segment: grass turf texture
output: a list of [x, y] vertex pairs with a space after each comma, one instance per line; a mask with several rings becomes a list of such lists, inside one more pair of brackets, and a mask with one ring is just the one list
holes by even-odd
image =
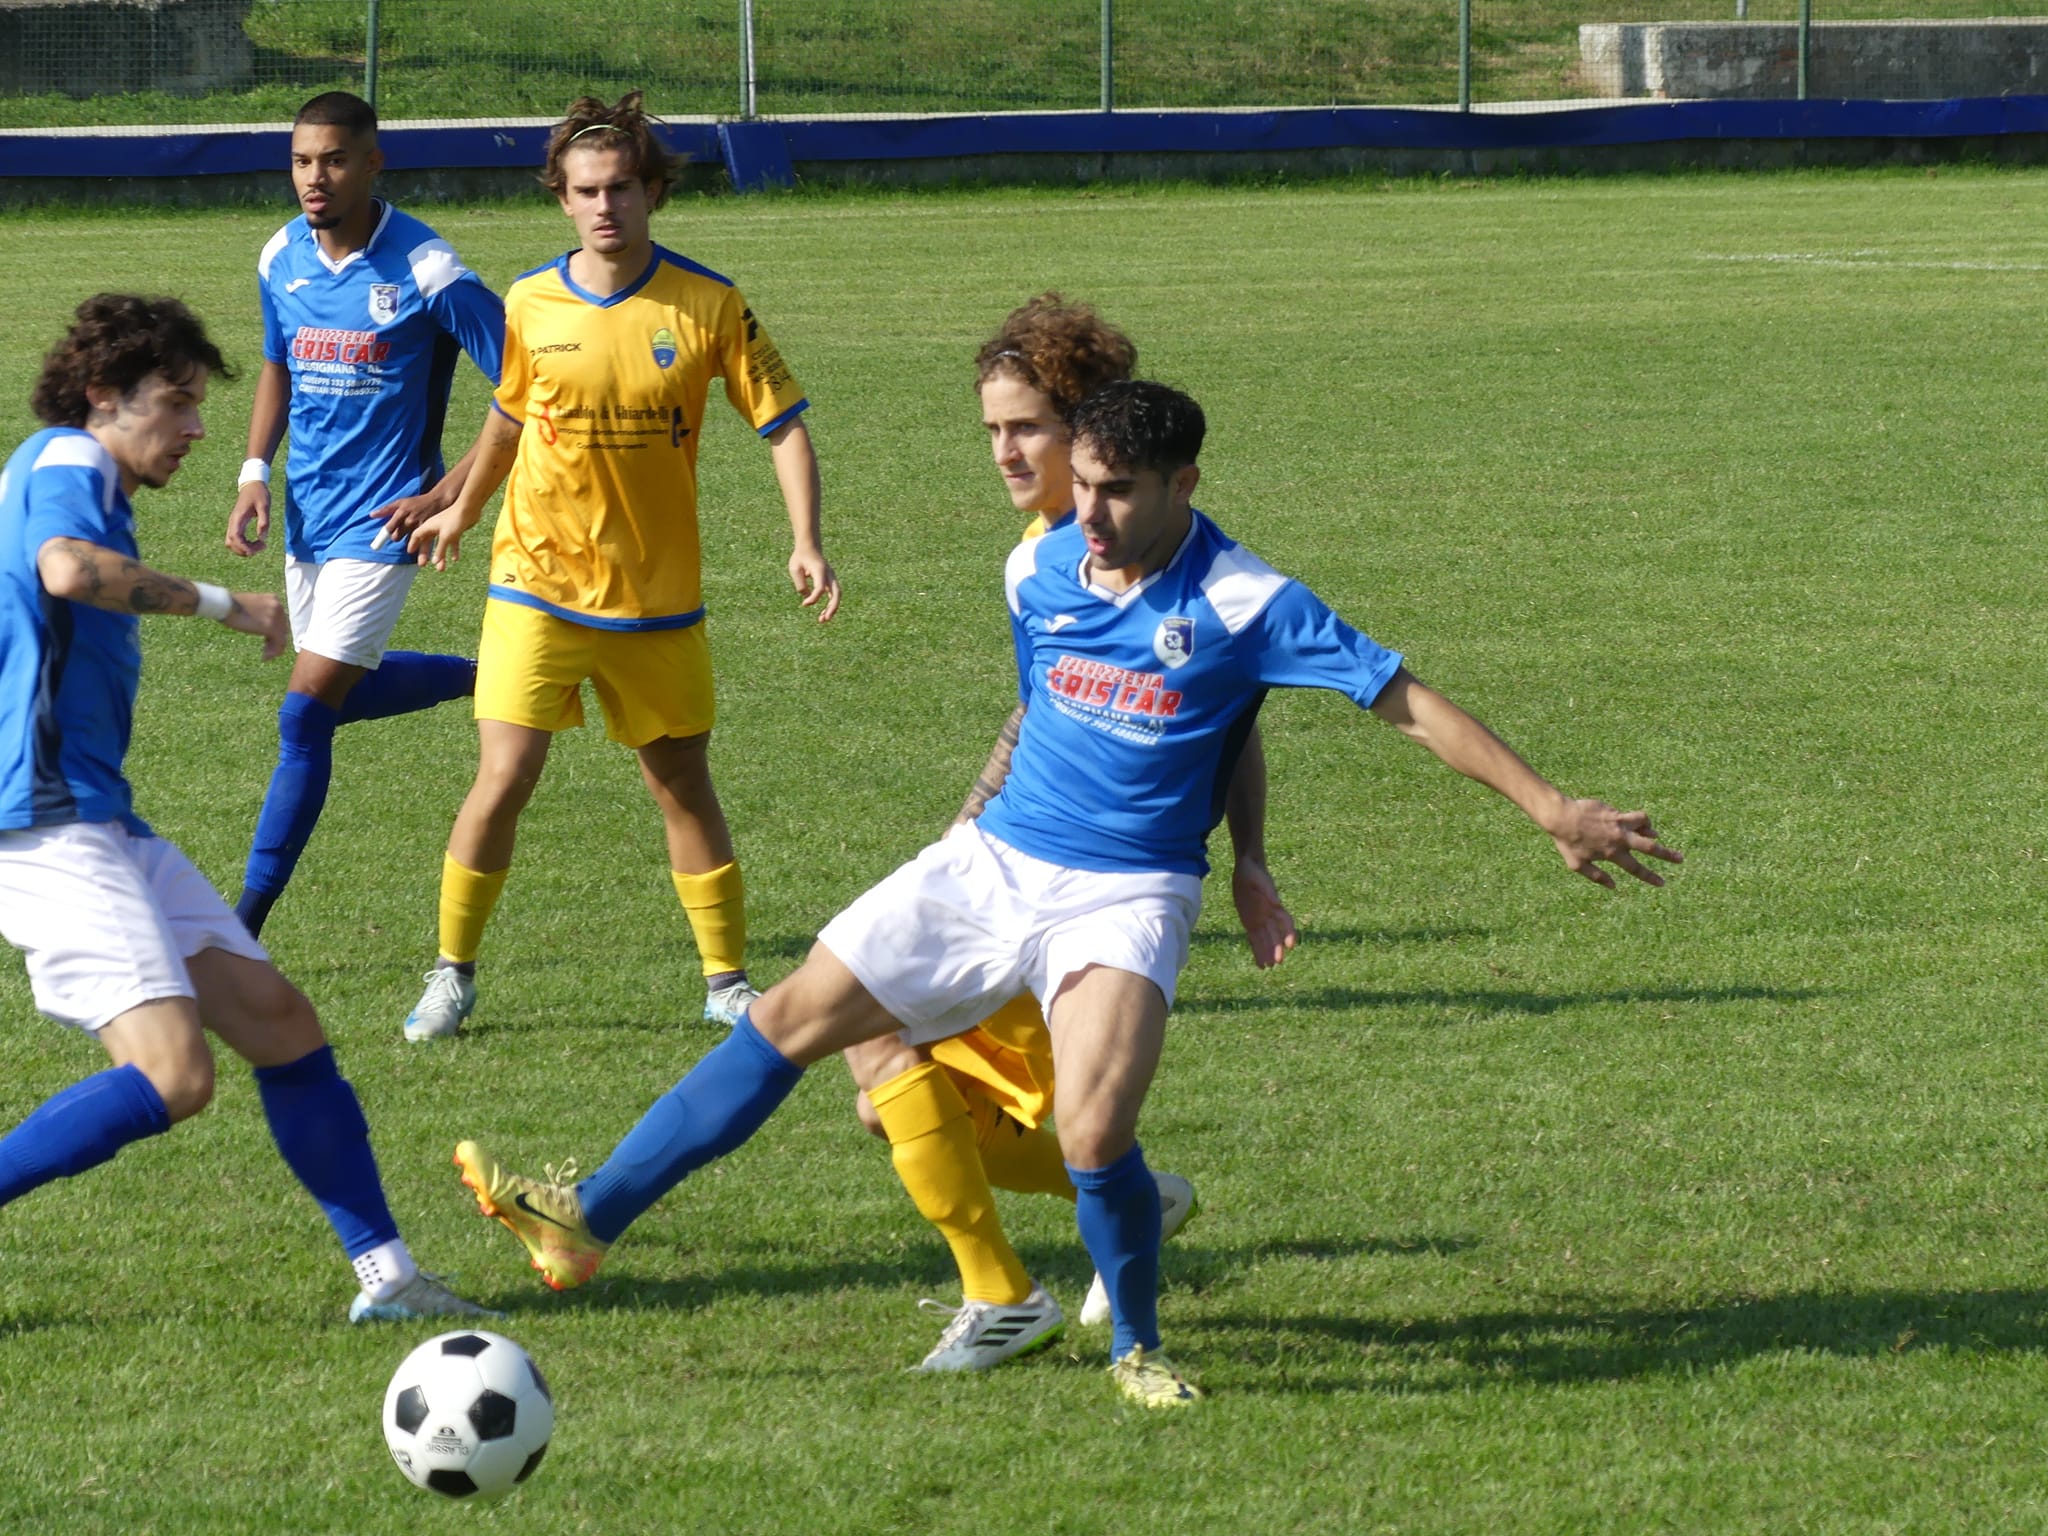
[[[969, 391], [971, 351], [1011, 303], [1050, 284], [1097, 301], [1213, 419], [1199, 505], [1393, 646], [1569, 788], [1647, 807], [1691, 860], [1665, 892], [1608, 896], [1575, 879], [1517, 814], [1332, 697], [1281, 694], [1267, 706], [1273, 861], [1306, 937], [1280, 972], [1252, 972], [1216, 883], [1143, 1130], [1151, 1158], [1196, 1179], [1206, 1208], [1164, 1261], [1167, 1344], [1214, 1397], [1193, 1417], [1142, 1423], [1112, 1398], [1099, 1334], [970, 1381], [903, 1375], [936, 1334], [913, 1300], [950, 1291], [948, 1261], [852, 1118], [845, 1074], [821, 1067], [761, 1138], [650, 1212], [585, 1293], [546, 1293], [503, 1232], [469, 1214], [447, 1152], [477, 1134], [525, 1168], [602, 1151], [710, 1042], [653, 812], [627, 758], [592, 728], [560, 739], [485, 951], [482, 1005], [465, 1039], [422, 1050], [397, 1035], [431, 950], [439, 852], [475, 758], [460, 709], [344, 731], [329, 814], [268, 933], [280, 962], [314, 997], [368, 1108], [400, 1221], [422, 1260], [498, 1307], [557, 1387], [561, 1423], [542, 1474], [499, 1518], [538, 1533], [689, 1526], [715, 1531], [2020, 1530], [2041, 1524], [2048, 1205], [2041, 1182], [2042, 829], [2038, 315], [2046, 176], [1977, 173], [685, 201], [658, 217], [659, 238], [739, 277], [810, 390], [847, 610], [822, 632], [794, 608], [768, 458], [719, 407], [703, 447], [709, 588], [722, 703], [715, 766], [749, 874], [757, 975], [782, 975], [826, 917], [928, 838], [957, 805], [1013, 695], [997, 570], [1020, 521], [998, 496]], [[376, 1413], [386, 1375], [429, 1328], [348, 1329], [348, 1281], [322, 1222], [270, 1152], [246, 1073], [230, 1069], [204, 1118], [0, 1214], [0, 1528], [95, 1532], [395, 1530], [452, 1519], [384, 1467]], [[133, 769], [144, 811], [232, 892], [270, 762], [284, 669], [217, 626], [153, 619]], [[14, 302], [0, 384], [14, 441], [35, 357], [88, 287], [178, 288], [247, 366], [258, 356], [250, 263], [273, 218], [158, 214], [0, 220], [0, 273]], [[140, 510], [144, 554], [181, 574], [276, 587], [276, 555], [244, 566], [219, 548], [248, 402], [248, 383], [216, 386], [212, 441]], [[0, 976], [0, 1123], [98, 1063], [87, 1041], [39, 1021], [14, 970]], [[559, 216], [529, 206], [424, 212], [498, 284], [560, 248]], [[419, 582], [400, 643], [465, 648], [477, 631], [482, 533], [454, 575]], [[1075, 1307], [1089, 1271], [1064, 1204], [1006, 1200], [1027, 1264]], [[466, 375], [450, 447], [483, 408]]]
[[[386, 119], [553, 115], [579, 94], [645, 87], [651, 108], [671, 114], [738, 114], [740, 37], [731, 0], [499, 0], [488, 8], [463, 0], [387, 0], [380, 13], [378, 103]], [[1100, 103], [1101, 7], [1097, 0], [954, 0], [943, 6], [907, 6], [883, 0], [816, 0], [806, 5], [764, 3], [756, 7], [757, 111], [768, 114], [1085, 110]], [[1125, 0], [1114, 8], [1115, 102], [1123, 109], [1445, 103], [1458, 100], [1457, 0]], [[186, 97], [157, 92], [73, 98], [52, 94], [0, 98], [0, 127], [284, 121], [315, 91], [365, 88], [366, 14], [361, 0], [257, 0], [244, 25], [255, 52], [249, 88]], [[1474, 0], [1472, 81], [1475, 101], [1511, 102], [1597, 95], [1580, 68], [1579, 24], [1603, 21], [1731, 20], [1731, 0]], [[1978, 19], [2003, 13], [1993, 0], [1821, 0], [1815, 20]], [[1797, 20], [1798, 0], [1748, 0], [1752, 21]]]

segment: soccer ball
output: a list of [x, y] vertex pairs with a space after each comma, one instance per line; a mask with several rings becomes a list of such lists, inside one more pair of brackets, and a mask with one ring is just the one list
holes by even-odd
[[383, 1401], [383, 1427], [388, 1448], [399, 1469], [417, 1486], [454, 1498], [496, 1498], [530, 1477], [539, 1464], [551, 1437], [554, 1415], [551, 1393], [536, 1364], [516, 1342], [495, 1333], [471, 1330], [443, 1334], [422, 1344], [406, 1357], [392, 1378]]

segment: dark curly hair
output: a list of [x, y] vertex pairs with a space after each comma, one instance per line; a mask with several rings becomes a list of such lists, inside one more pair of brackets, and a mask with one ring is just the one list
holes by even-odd
[[610, 107], [594, 97], [581, 97], [571, 104], [564, 120], [550, 132], [541, 179], [542, 185], [559, 199], [568, 185], [562, 162], [570, 147], [627, 148], [636, 179], [655, 185], [649, 202], [654, 209], [662, 206], [675, 175], [676, 161], [655, 137], [651, 120], [642, 108], [643, 92], [633, 89]]
[[199, 372], [231, 379], [235, 376], [196, 315], [177, 298], [152, 298], [101, 292], [78, 305], [72, 327], [46, 356], [30, 402], [38, 418], [50, 426], [84, 426], [91, 410], [86, 391], [93, 386], [111, 387], [125, 396], [154, 372], [181, 383]]
[[1105, 322], [1091, 306], [1067, 301], [1057, 292], [1046, 292], [1026, 302], [1007, 316], [998, 332], [981, 346], [975, 361], [977, 390], [998, 374], [1006, 374], [1045, 394], [1062, 416], [1106, 384], [1131, 377], [1136, 367], [1137, 348], [1126, 334]]
[[1134, 471], [1150, 469], [1168, 477], [1197, 460], [1206, 432], [1205, 414], [1191, 396], [1154, 381], [1130, 380], [1113, 383], [1090, 396], [1069, 415], [1069, 426], [1075, 446], [1088, 445], [1103, 464]]

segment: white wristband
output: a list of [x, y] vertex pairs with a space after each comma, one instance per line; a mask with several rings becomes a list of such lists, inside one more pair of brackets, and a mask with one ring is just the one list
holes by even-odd
[[238, 476], [238, 487], [252, 482], [269, 484], [271, 476], [271, 465], [261, 458], [252, 457], [244, 461]]
[[218, 621], [225, 620], [234, 609], [234, 599], [226, 588], [205, 582], [194, 582], [197, 593], [197, 616]]

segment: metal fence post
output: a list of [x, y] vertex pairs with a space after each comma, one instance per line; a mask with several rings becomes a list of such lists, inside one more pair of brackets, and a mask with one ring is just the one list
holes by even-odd
[[1113, 33], [1113, 0], [1101, 0], [1100, 39], [1100, 110], [1105, 113], [1113, 112], [1114, 108]]
[[1459, 0], [1458, 25], [1458, 108], [1462, 113], [1471, 111], [1471, 34], [1472, 0]]
[[754, 16], [752, 0], [740, 0], [740, 50], [741, 91], [740, 114], [743, 119], [751, 119], [757, 115], [757, 81]]
[[380, 0], [367, 0], [365, 48], [365, 97], [370, 106], [375, 109], [378, 97], [380, 30]]
[[1797, 92], [1799, 100], [1807, 100], [1809, 92], [1811, 48], [1812, 0], [1801, 0], [1798, 28], [1797, 51]]

